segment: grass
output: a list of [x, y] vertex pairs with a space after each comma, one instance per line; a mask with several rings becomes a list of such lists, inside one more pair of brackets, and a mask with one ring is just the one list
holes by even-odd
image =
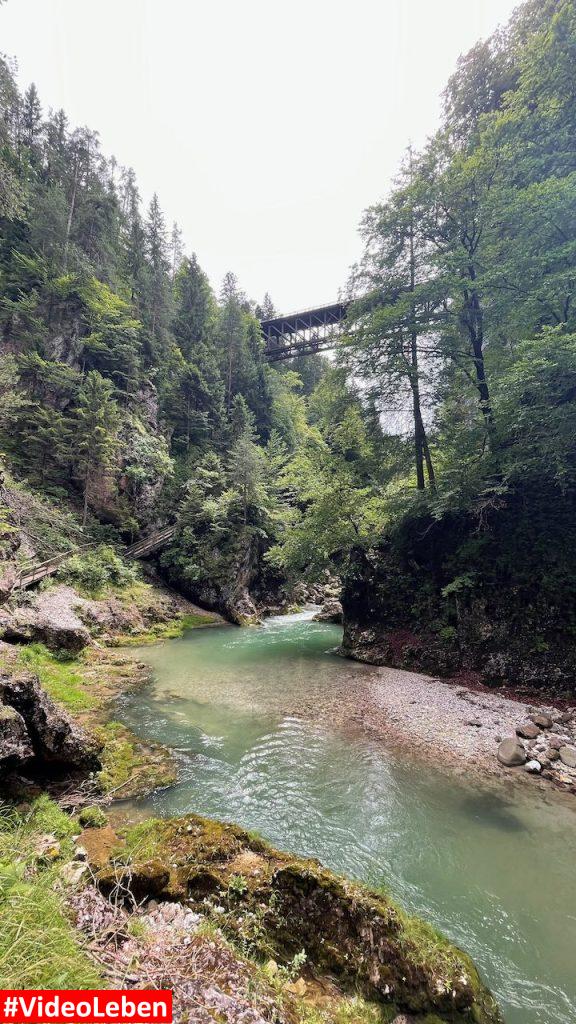
[[147, 631], [132, 635], [122, 635], [114, 639], [114, 646], [143, 646], [163, 640], [180, 638], [187, 630], [214, 624], [218, 621], [218, 617], [209, 613], [201, 614], [192, 614], [183, 615], [177, 619], [164, 623], [159, 623], [153, 626]]
[[45, 866], [39, 863], [35, 853], [40, 836], [47, 833], [55, 835], [60, 842], [62, 855], [69, 856], [72, 851], [71, 836], [75, 830], [74, 823], [45, 795], [32, 804], [32, 809], [24, 818], [6, 809], [0, 811], [0, 989], [76, 989], [105, 987], [99, 972], [81, 948], [79, 938], [68, 917], [65, 906], [65, 892], [59, 877], [61, 861]]
[[99, 702], [96, 696], [90, 692], [88, 683], [82, 673], [83, 664], [81, 658], [67, 657], [53, 653], [40, 643], [34, 643], [22, 648], [19, 652], [17, 663], [18, 667], [27, 669], [39, 677], [41, 685], [52, 698], [72, 713], [84, 712], [96, 708]]
[[98, 728], [98, 734], [104, 743], [101, 759], [103, 766], [97, 777], [104, 793], [118, 792], [119, 796], [126, 797], [138, 792], [145, 792], [175, 782], [176, 772], [171, 755], [160, 746], [143, 745], [134, 734], [121, 723], [112, 721]]
[[326, 1010], [309, 1005], [302, 1001], [298, 1005], [299, 1024], [391, 1024], [398, 1012], [397, 1008], [393, 1006], [384, 1007], [366, 1001], [360, 997], [355, 996], [349, 998], [343, 997], [339, 1003]]

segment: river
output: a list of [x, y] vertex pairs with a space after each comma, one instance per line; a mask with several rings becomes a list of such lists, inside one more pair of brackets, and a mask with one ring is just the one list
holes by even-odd
[[181, 764], [179, 784], [151, 795], [130, 808], [140, 815], [171, 815], [191, 812], [235, 822], [258, 832], [279, 848], [318, 858], [338, 872], [377, 885], [385, 884], [407, 909], [431, 921], [471, 955], [500, 1002], [507, 1024], [575, 1024], [576, 1014], [576, 812], [554, 798], [485, 788], [450, 777], [393, 751], [349, 722], [345, 707], [363, 694], [371, 668], [340, 659], [334, 652], [341, 635], [340, 627], [311, 622], [306, 615], [271, 619], [261, 628], [242, 630], [225, 626], [191, 631], [184, 638], [137, 650], [137, 656], [152, 666], [153, 682], [145, 689], [122, 698], [116, 715], [141, 736], [173, 747]]

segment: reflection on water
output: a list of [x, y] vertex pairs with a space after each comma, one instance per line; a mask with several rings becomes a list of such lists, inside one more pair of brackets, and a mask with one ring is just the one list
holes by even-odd
[[225, 627], [193, 632], [183, 639], [140, 650], [137, 655], [151, 664], [156, 680], [147, 690], [123, 699], [119, 716], [140, 734], [176, 748], [181, 766], [179, 783], [138, 803], [139, 813], [166, 815], [193, 812], [238, 822], [261, 833], [279, 847], [318, 858], [336, 870], [374, 884], [385, 884], [409, 909], [432, 921], [472, 955], [501, 1002], [508, 1024], [573, 1024], [576, 1020], [576, 958], [575, 813], [559, 804], [488, 793], [393, 756], [379, 744], [347, 726], [355, 702], [363, 701], [373, 670], [334, 657], [340, 628], [292, 617], [272, 620], [263, 629], [241, 630]]

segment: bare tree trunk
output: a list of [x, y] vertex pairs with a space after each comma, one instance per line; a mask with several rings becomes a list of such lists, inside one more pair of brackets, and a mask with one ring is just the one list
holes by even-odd
[[[435, 491], [435, 477], [425, 428], [422, 415], [421, 406], [418, 348], [418, 336], [416, 328], [416, 314], [414, 297], [416, 280], [415, 233], [412, 205], [410, 209], [409, 231], [410, 291], [412, 295], [410, 345], [410, 358], [411, 368], [410, 381], [412, 390], [413, 402], [414, 436], [417, 486], [419, 490], [425, 490], [424, 461], [428, 474], [430, 488]], [[410, 147], [410, 182], [412, 185], [412, 151]]]
[[75, 208], [78, 180], [79, 161], [77, 156], [74, 168], [73, 189], [68, 214], [65, 238], [63, 254], [63, 269], [66, 273], [67, 267], [69, 241]]
[[88, 511], [88, 501], [89, 479], [89, 470], [87, 470], [85, 475], [84, 482], [84, 494], [83, 509], [82, 528], [85, 529], [87, 521]]

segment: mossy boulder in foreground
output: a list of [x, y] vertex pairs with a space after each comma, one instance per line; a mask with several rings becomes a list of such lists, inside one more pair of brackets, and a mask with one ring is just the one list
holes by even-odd
[[[152, 819], [120, 831], [112, 848], [110, 844], [110, 830], [89, 829], [81, 838], [103, 891], [139, 901], [147, 897], [186, 901], [208, 914], [212, 913], [224, 933], [259, 956], [286, 962], [304, 948], [309, 966], [315, 973], [337, 976], [341, 984], [412, 1013], [437, 1015], [442, 1021], [469, 1021], [475, 1024], [501, 1024], [498, 1006], [482, 982], [470, 958], [423, 922], [408, 916], [387, 896], [336, 876], [315, 861], [284, 855], [238, 827], [191, 816], [165, 820]], [[99, 844], [99, 832], [106, 832], [105, 855]]]

